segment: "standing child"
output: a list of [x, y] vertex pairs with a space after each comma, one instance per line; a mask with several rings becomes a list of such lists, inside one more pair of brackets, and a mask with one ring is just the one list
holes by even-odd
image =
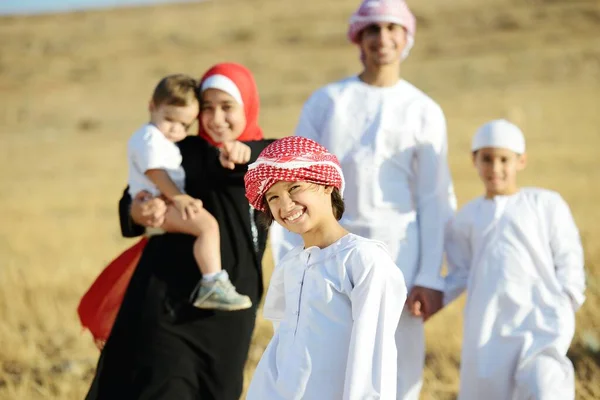
[[[219, 228], [216, 219], [203, 208], [201, 201], [186, 194], [184, 190], [185, 174], [181, 164], [182, 158], [180, 150], [176, 143], [186, 138], [188, 129], [197, 118], [199, 111], [199, 103], [197, 97], [198, 86], [196, 80], [183, 74], [177, 74], [164, 77], [156, 87], [149, 105], [150, 121], [133, 134], [128, 143], [129, 175], [129, 193], [132, 199], [141, 192], [148, 192], [153, 196], [161, 195], [168, 204], [165, 220], [161, 228], [168, 232], [179, 232], [196, 236], [193, 250], [196, 261], [202, 274], [202, 279], [193, 301], [194, 306], [201, 308], [227, 310], [238, 310], [250, 308], [252, 304], [249, 297], [236, 292], [230, 282], [226, 271], [222, 271], [221, 262]], [[226, 290], [218, 290], [222, 286]]]
[[472, 140], [473, 161], [485, 188], [485, 195], [466, 204], [448, 226], [446, 245], [449, 272], [447, 276], [444, 303], [449, 303], [466, 289], [467, 297], [464, 315], [464, 333], [461, 361], [461, 383], [459, 396], [460, 400], [575, 399], [573, 367], [566, 354], [574, 333], [574, 313], [583, 304], [585, 285], [582, 248], [578, 231], [568, 206], [558, 193], [538, 188], [518, 188], [517, 173], [526, 167], [525, 140], [519, 128], [504, 120], [496, 120], [483, 125]]
[[301, 235], [303, 244], [290, 251], [277, 266], [273, 274], [264, 307], [264, 316], [274, 322], [276, 331], [257, 367], [247, 395], [249, 400], [268, 399], [396, 399], [396, 353], [395, 334], [407, 294], [403, 276], [381, 243], [349, 233], [338, 223], [344, 211], [342, 196], [344, 180], [338, 160], [323, 147], [310, 139], [295, 136], [281, 139], [268, 146], [250, 167], [245, 177], [247, 197], [255, 208], [264, 212], [269, 222], [275, 221], [287, 229]]

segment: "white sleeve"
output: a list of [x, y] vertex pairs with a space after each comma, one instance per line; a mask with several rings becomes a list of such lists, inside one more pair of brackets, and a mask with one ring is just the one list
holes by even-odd
[[569, 207], [562, 197], [558, 195], [557, 201], [555, 201], [551, 216], [551, 220], [550, 245], [552, 252], [557, 278], [563, 289], [570, 298], [575, 311], [585, 302], [585, 284], [584, 255], [579, 233]]
[[275, 264], [276, 265], [272, 274], [269, 284], [263, 307], [263, 314], [264, 318], [270, 320], [273, 324], [274, 330], [277, 330], [279, 323], [284, 320], [286, 304], [285, 299], [284, 274], [284, 269]]
[[444, 306], [453, 301], [466, 289], [467, 285], [472, 256], [469, 234], [464, 227], [460, 225], [455, 218], [448, 223], [445, 238], [445, 245], [448, 273], [445, 278], [444, 299]]
[[292, 249], [303, 243], [300, 235], [291, 232], [282, 227], [278, 222], [274, 222], [269, 229], [269, 234], [270, 244], [274, 265], [278, 265], [286, 254]]
[[444, 236], [444, 228], [448, 220], [452, 215], [456, 205], [452, 181], [447, 161], [447, 138], [445, 117], [439, 106], [429, 107], [424, 117], [422, 132], [419, 134], [416, 153], [416, 188], [417, 210], [420, 240], [420, 260], [419, 271], [413, 285], [439, 290], [444, 290], [444, 281], [441, 275], [441, 269], [443, 258]]
[[349, 260], [354, 284], [350, 295], [353, 323], [346, 368], [343, 399], [373, 399], [396, 400], [397, 374], [397, 353], [395, 335], [407, 294], [407, 290], [402, 273], [384, 249], [378, 246], [374, 252], [361, 252], [360, 256]]
[[170, 168], [170, 161], [166, 151], [164, 151], [166, 147], [172, 145], [158, 130], [148, 130], [144, 136], [131, 143], [130, 150], [130, 156], [135, 166], [143, 173], [151, 169], [166, 169]]
[[294, 135], [308, 138], [322, 144], [321, 141], [321, 126], [323, 118], [323, 113], [326, 108], [326, 97], [322, 90], [319, 90], [314, 93], [311, 96], [305, 103], [302, 109], [298, 124], [297, 124]]

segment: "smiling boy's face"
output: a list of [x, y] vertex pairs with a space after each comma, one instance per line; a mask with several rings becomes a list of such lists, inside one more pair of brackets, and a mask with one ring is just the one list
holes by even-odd
[[478, 150], [473, 156], [473, 162], [486, 189], [486, 197], [490, 198], [499, 195], [509, 195], [518, 192], [517, 179], [517, 173], [526, 167], [526, 154], [521, 155], [507, 149], [489, 147]]
[[359, 45], [362, 53], [367, 64], [379, 67], [386, 65], [400, 63], [402, 53], [407, 44], [407, 35], [405, 29], [401, 26], [397, 24], [384, 22], [374, 23], [366, 27], [361, 33], [361, 37]]
[[331, 194], [334, 187], [318, 185], [302, 181], [298, 182], [289, 182], [281, 181], [274, 184], [268, 191], [265, 196], [265, 200], [271, 213], [276, 221], [285, 228], [292, 232], [303, 235], [315, 229], [319, 229], [323, 222], [332, 220], [334, 221], [331, 202]]

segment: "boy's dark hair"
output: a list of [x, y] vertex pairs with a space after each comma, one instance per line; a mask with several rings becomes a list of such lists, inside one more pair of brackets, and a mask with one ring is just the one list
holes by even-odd
[[185, 74], [173, 74], [165, 77], [159, 82], [154, 90], [152, 97], [152, 103], [156, 106], [164, 105], [183, 106], [187, 106], [198, 100], [198, 81]]
[[[341, 219], [345, 210], [345, 204], [340, 192], [339, 189], [334, 187], [331, 196], [332, 210], [335, 217], [338, 221]], [[263, 199], [265, 211], [259, 214], [259, 222], [264, 226], [268, 228], [274, 220], [274, 218], [268, 206], [266, 199]]]

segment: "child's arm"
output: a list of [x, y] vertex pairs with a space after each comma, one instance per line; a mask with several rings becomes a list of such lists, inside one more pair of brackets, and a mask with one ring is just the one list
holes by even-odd
[[145, 171], [145, 174], [165, 197], [172, 202], [174, 206], [181, 214], [182, 219], [185, 220], [189, 218], [193, 218], [196, 213], [202, 208], [202, 204], [201, 200], [192, 197], [186, 194], [181, 192], [177, 186], [173, 182], [166, 171], [161, 169], [150, 169]]
[[382, 246], [374, 245], [366, 250], [360, 248], [356, 256], [349, 259], [348, 275], [353, 282], [350, 298], [352, 310], [353, 325], [346, 367], [343, 399], [365, 399], [370, 398], [395, 399], [396, 385], [397, 353], [395, 339], [395, 334], [407, 295], [407, 290], [402, 273]]
[[279, 324], [283, 321], [285, 314], [285, 309], [286, 305], [285, 298], [284, 275], [284, 271], [280, 264], [275, 264], [275, 266], [269, 284], [263, 307], [263, 316], [272, 322], [275, 333], [279, 329]]
[[128, 154], [132, 163], [138, 171], [143, 172], [146, 177], [156, 186], [162, 195], [172, 202], [175, 207], [181, 214], [183, 220], [193, 217], [198, 209], [202, 208], [202, 202], [181, 192], [171, 179], [166, 170], [175, 163], [166, 152], [165, 146], [171, 145], [162, 133], [154, 127], [149, 127], [144, 131], [144, 135], [136, 138], [136, 140], [131, 141], [128, 147]]
[[448, 272], [445, 281], [444, 297], [443, 302], [444, 306], [448, 304], [454, 300], [466, 289], [472, 256], [470, 243], [467, 229], [455, 218], [449, 222], [446, 229], [445, 242], [445, 248]]
[[162, 195], [171, 200], [176, 196], [184, 194], [179, 189], [171, 179], [166, 171], [162, 169], [150, 169], [145, 171], [145, 174], [150, 180], [158, 189]]
[[583, 250], [578, 230], [568, 205], [559, 195], [552, 210], [551, 221], [550, 246], [551, 248], [558, 282], [562, 285], [563, 289], [570, 299], [575, 311], [585, 302], [585, 282], [584, 259]]

